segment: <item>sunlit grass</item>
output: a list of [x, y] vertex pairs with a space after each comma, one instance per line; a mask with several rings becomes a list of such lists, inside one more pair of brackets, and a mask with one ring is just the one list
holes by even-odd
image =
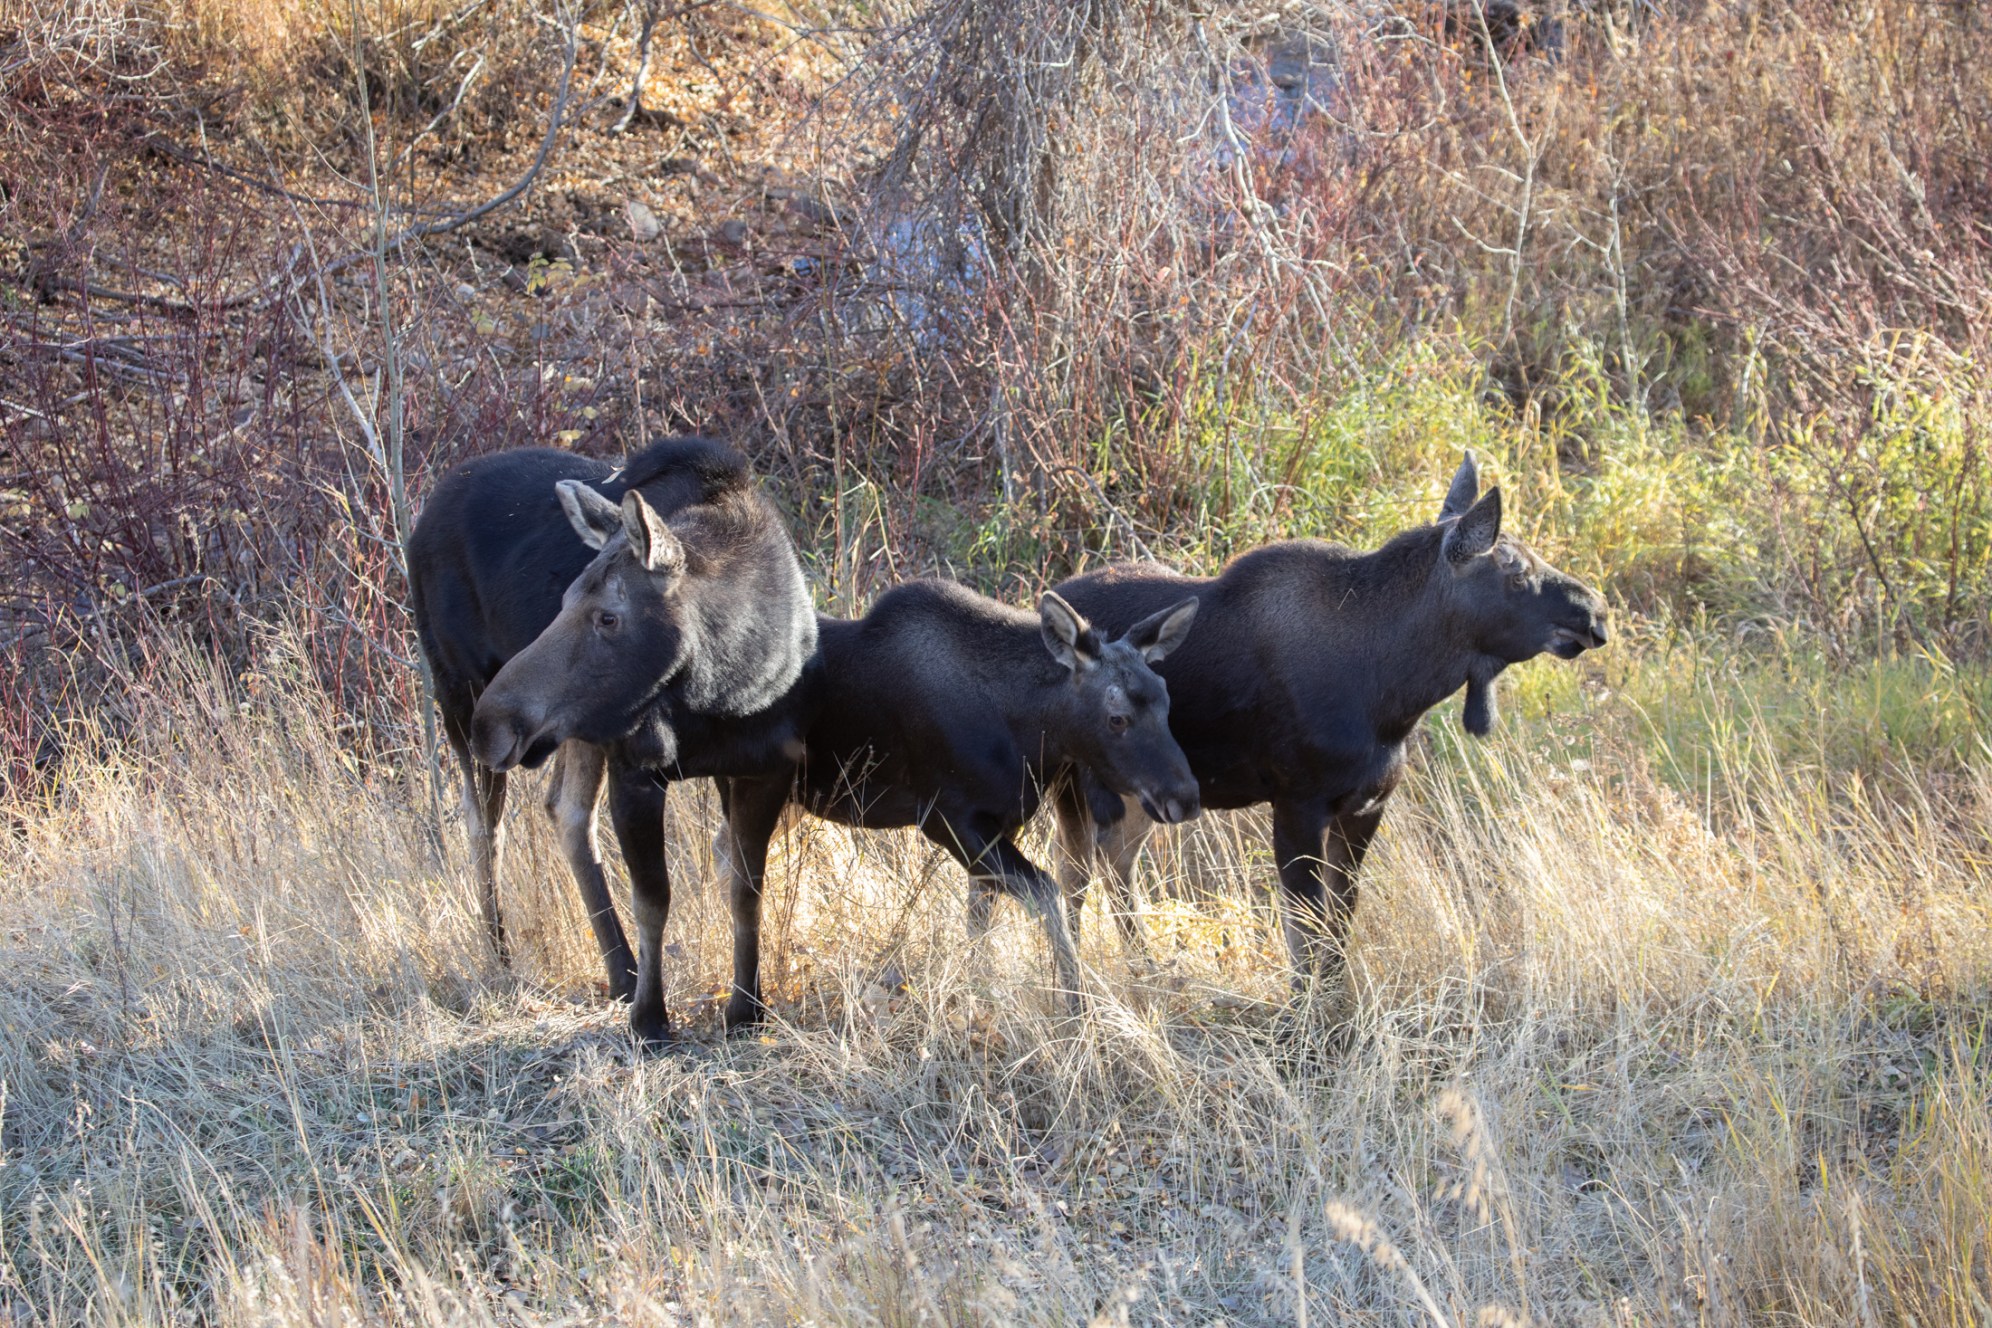
[[1898, 659], [1834, 682], [1802, 654], [1636, 639], [1609, 668], [1522, 670], [1497, 737], [1473, 744], [1439, 714], [1370, 862], [1355, 936], [1353, 1038], [1339, 1043], [1285, 995], [1260, 818], [1210, 815], [1155, 851], [1145, 879], [1152, 964], [1131, 964], [1095, 902], [1085, 921], [1094, 1006], [1079, 1024], [1058, 1018], [1036, 929], [1016, 909], [983, 952], [964, 945], [962, 882], [918, 840], [798, 823], [774, 862], [768, 952], [776, 1018], [761, 1035], [722, 1041], [708, 997], [726, 980], [729, 930], [705, 857], [710, 795], [674, 797], [671, 990], [686, 1046], [656, 1061], [637, 1058], [598, 992], [596, 964], [550, 834], [522, 788], [505, 888], [521, 958], [509, 977], [488, 959], [457, 842], [387, 765], [354, 763], [307, 686], [275, 656], [247, 701], [192, 663], [164, 672], [142, 700], [151, 723], [126, 758], [72, 774], [0, 849], [1, 1025], [0, 1293], [17, 1322], [551, 1322], [572, 1321], [1063, 1322], [1125, 1312], [1131, 1320], [1293, 1322], [1302, 1285], [1315, 1321], [1396, 1323], [1421, 1313], [1411, 1283], [1348, 1216], [1372, 1222], [1453, 1322], [1500, 1308], [1537, 1322], [1678, 1323], [1785, 1315], [1825, 1324], [1864, 1295], [1881, 1322], [1967, 1321], [1982, 1281], [1992, 1188], [1982, 1007], [1992, 966], [1988, 778], [1969, 676]]
[[[1652, 623], [1693, 633], [1770, 634], [1830, 651], [1833, 663], [1917, 652], [1943, 666], [1947, 654], [1981, 652], [1988, 628], [1983, 606], [1992, 589], [1992, 494], [1978, 479], [1983, 458], [1971, 416], [1976, 371], [1913, 340], [1875, 347], [1873, 416], [1849, 437], [1794, 420], [1771, 432], [1748, 420], [1725, 424], [1627, 401], [1602, 368], [1598, 343], [1573, 344], [1568, 372], [1520, 405], [1488, 379], [1484, 350], [1458, 330], [1384, 348], [1337, 371], [1319, 390], [1209, 381], [1144, 424], [1146, 452], [1132, 447], [1121, 424], [1094, 442], [1078, 507], [1087, 513], [1080, 560], [1153, 556], [1202, 572], [1265, 540], [1311, 536], [1369, 550], [1408, 526], [1432, 520], [1463, 453], [1477, 455], [1484, 485], [1503, 487], [1505, 528]], [[1030, 508], [973, 521], [948, 508], [916, 523], [924, 540], [973, 575], [991, 568], [1058, 575], [1045, 561], [1074, 532], [1037, 529]], [[1151, 452], [1184, 459], [1169, 472], [1172, 519], [1159, 530], [1139, 525], [1143, 456]]]

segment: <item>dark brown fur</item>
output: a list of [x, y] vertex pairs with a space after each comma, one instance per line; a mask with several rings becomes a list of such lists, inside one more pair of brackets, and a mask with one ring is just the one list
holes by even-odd
[[[1403, 769], [1405, 742], [1428, 709], [1464, 687], [1466, 728], [1482, 735], [1495, 723], [1494, 681], [1502, 669], [1549, 649], [1567, 658], [1606, 641], [1605, 609], [1597, 593], [1500, 532], [1500, 490], [1480, 498], [1471, 455], [1461, 468], [1436, 524], [1404, 532], [1368, 555], [1311, 539], [1275, 543], [1238, 556], [1215, 578], [1190, 578], [1155, 564], [1121, 565], [1067, 581], [1057, 591], [1107, 631], [1192, 593], [1200, 598], [1198, 632], [1158, 670], [1176, 702], [1171, 727], [1196, 773], [1205, 807], [1224, 809], [1270, 803], [1286, 933], [1298, 983], [1337, 969], [1357, 892], [1355, 875]], [[1118, 917], [1133, 932], [1127, 873], [1147, 828], [1121, 822], [1117, 800], [1077, 787], [1059, 800], [1060, 837], [1075, 916], [1096, 849], [1105, 848]]]
[[732, 779], [721, 787], [729, 825], [720, 845], [731, 875], [735, 928], [735, 986], [727, 1014], [729, 1026], [751, 1021], [761, 1010], [758, 970], [761, 884], [769, 837], [791, 799], [826, 820], [869, 828], [915, 827], [956, 859], [972, 877], [971, 931], [985, 927], [995, 894], [1010, 893], [1040, 914], [1053, 949], [1062, 988], [1077, 992], [1078, 970], [1057, 885], [1013, 841], [1048, 790], [1079, 775], [1167, 821], [1186, 820], [1199, 812], [1195, 782], [1169, 728], [1169, 693], [1150, 666], [1184, 641], [1197, 602], [1189, 597], [1166, 604], [1108, 641], [1053, 595], [1033, 615], [946, 582], [923, 581], [891, 589], [861, 621], [822, 619], [819, 628], [821, 671], [804, 757], [791, 777]]
[[[632, 1021], [649, 1036], [665, 1029], [659, 951], [670, 894], [662, 841], [666, 783], [674, 779], [786, 769], [799, 748], [805, 668], [816, 647], [813, 606], [783, 524], [736, 451], [704, 439], [668, 439], [636, 455], [619, 472], [591, 459], [548, 449], [523, 449], [468, 461], [437, 484], [411, 540], [410, 577], [417, 629], [435, 676], [445, 732], [463, 767], [468, 831], [488, 922], [501, 957], [506, 946], [496, 886], [508, 770], [560, 755], [548, 801], [600, 947], [612, 996], [633, 999]], [[639, 945], [633, 956], [609, 896], [595, 835], [596, 801], [606, 780], [611, 817], [631, 878]], [[614, 598], [617, 621], [604, 627], [604, 596]], [[630, 543], [633, 530], [646, 542], [645, 557]]]

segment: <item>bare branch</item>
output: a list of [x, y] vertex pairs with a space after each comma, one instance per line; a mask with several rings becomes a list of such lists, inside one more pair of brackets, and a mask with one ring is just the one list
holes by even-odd
[[511, 204], [530, 188], [551, 156], [564, 124], [577, 52], [575, 27], [567, 26], [565, 59], [544, 135], [536, 155], [520, 178], [507, 189], [473, 208], [405, 228], [374, 247], [352, 252], [302, 273], [298, 266], [310, 249], [303, 241], [292, 247], [277, 276], [249, 290], [211, 301], [199, 302], [105, 287], [86, 279], [50, 274], [43, 278], [44, 288], [65, 290], [95, 298], [186, 314], [242, 308], [264, 310], [290, 297], [310, 279], [328, 277], [355, 266], [374, 261], [377, 255], [393, 255], [412, 242], [455, 231]]

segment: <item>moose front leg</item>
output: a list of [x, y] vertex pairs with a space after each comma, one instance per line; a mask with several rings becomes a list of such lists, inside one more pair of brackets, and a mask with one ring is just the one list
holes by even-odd
[[1095, 844], [1095, 826], [1085, 798], [1079, 790], [1077, 780], [1067, 779], [1054, 788], [1053, 799], [1056, 823], [1057, 869], [1068, 913], [1068, 923], [1075, 945], [1083, 938], [1082, 918], [1092, 872]]
[[1345, 976], [1347, 936], [1358, 894], [1356, 875], [1383, 814], [1380, 800], [1360, 813], [1331, 817], [1321, 804], [1310, 802], [1275, 802], [1273, 806], [1273, 846], [1280, 879], [1283, 929], [1289, 951], [1296, 992]]
[[1133, 867], [1153, 824], [1121, 797], [1095, 782], [1076, 779], [1061, 785], [1055, 794], [1059, 878], [1067, 904], [1069, 928], [1076, 944], [1083, 937], [1082, 916], [1096, 857], [1103, 863], [1109, 910], [1130, 954], [1144, 960], [1149, 954], [1133, 892]]
[[1012, 895], [1039, 916], [1052, 950], [1056, 978], [1069, 1012], [1078, 1013], [1081, 996], [1080, 968], [1068, 925], [1063, 896], [1056, 881], [1020, 851], [1006, 834], [984, 834], [959, 823], [935, 817], [922, 826], [923, 832], [957, 858], [971, 877], [971, 921], [979, 898], [985, 900], [997, 890]]
[[1146, 935], [1143, 929], [1134, 884], [1135, 866], [1143, 846], [1155, 825], [1135, 807], [1109, 793], [1116, 805], [1117, 816], [1110, 820], [1100, 819], [1097, 803], [1095, 813], [1095, 842], [1104, 867], [1103, 876], [1107, 889], [1108, 909], [1117, 923], [1125, 949], [1135, 960], [1146, 963], [1150, 957]]
[[715, 847], [722, 849], [728, 879], [734, 938], [734, 979], [724, 1018], [728, 1031], [756, 1023], [765, 1013], [759, 975], [763, 888], [769, 842], [776, 831], [793, 786], [793, 772], [761, 779], [736, 778], [717, 780], [725, 823]]
[[653, 1047], [667, 1043], [671, 1036], [661, 971], [662, 935], [670, 912], [671, 892], [665, 853], [663, 818], [666, 802], [666, 786], [644, 770], [624, 767], [612, 770], [609, 777], [610, 816], [632, 883], [632, 911], [638, 935], [636, 982], [630, 1017], [632, 1031], [643, 1045]]
[[1282, 929], [1290, 957], [1293, 984], [1297, 993], [1339, 974], [1342, 957], [1340, 939], [1347, 920], [1339, 900], [1331, 905], [1324, 881], [1323, 839], [1328, 817], [1325, 807], [1316, 802], [1274, 802], [1273, 807], [1273, 849], [1279, 879]]
[[994, 908], [1000, 893], [999, 887], [988, 878], [971, 874], [966, 919], [967, 932], [971, 941], [978, 943], [985, 938], [993, 922]]
[[1357, 875], [1383, 816], [1383, 802], [1380, 798], [1359, 814], [1345, 814], [1332, 818], [1327, 827], [1323, 853], [1325, 879], [1329, 894], [1331, 923], [1338, 952], [1345, 948], [1348, 929], [1358, 900]]
[[605, 756], [600, 747], [572, 740], [559, 748], [546, 798], [546, 810], [556, 826], [563, 851], [576, 882], [604, 964], [611, 1000], [630, 1001], [635, 991], [636, 965], [608, 888], [597, 839], [597, 805], [605, 776]]

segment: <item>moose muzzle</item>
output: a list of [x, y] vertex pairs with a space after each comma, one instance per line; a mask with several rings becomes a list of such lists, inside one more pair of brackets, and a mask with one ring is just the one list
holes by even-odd
[[517, 767], [535, 768], [557, 749], [559, 742], [550, 725], [540, 718], [526, 715], [499, 699], [497, 705], [488, 691], [474, 711], [471, 729], [471, 753], [479, 763], [501, 772]]
[[1142, 790], [1137, 796], [1144, 813], [1152, 820], [1162, 824], [1176, 824], [1195, 819], [1201, 811], [1199, 786], [1185, 768], [1182, 778], [1172, 780], [1162, 786]]

